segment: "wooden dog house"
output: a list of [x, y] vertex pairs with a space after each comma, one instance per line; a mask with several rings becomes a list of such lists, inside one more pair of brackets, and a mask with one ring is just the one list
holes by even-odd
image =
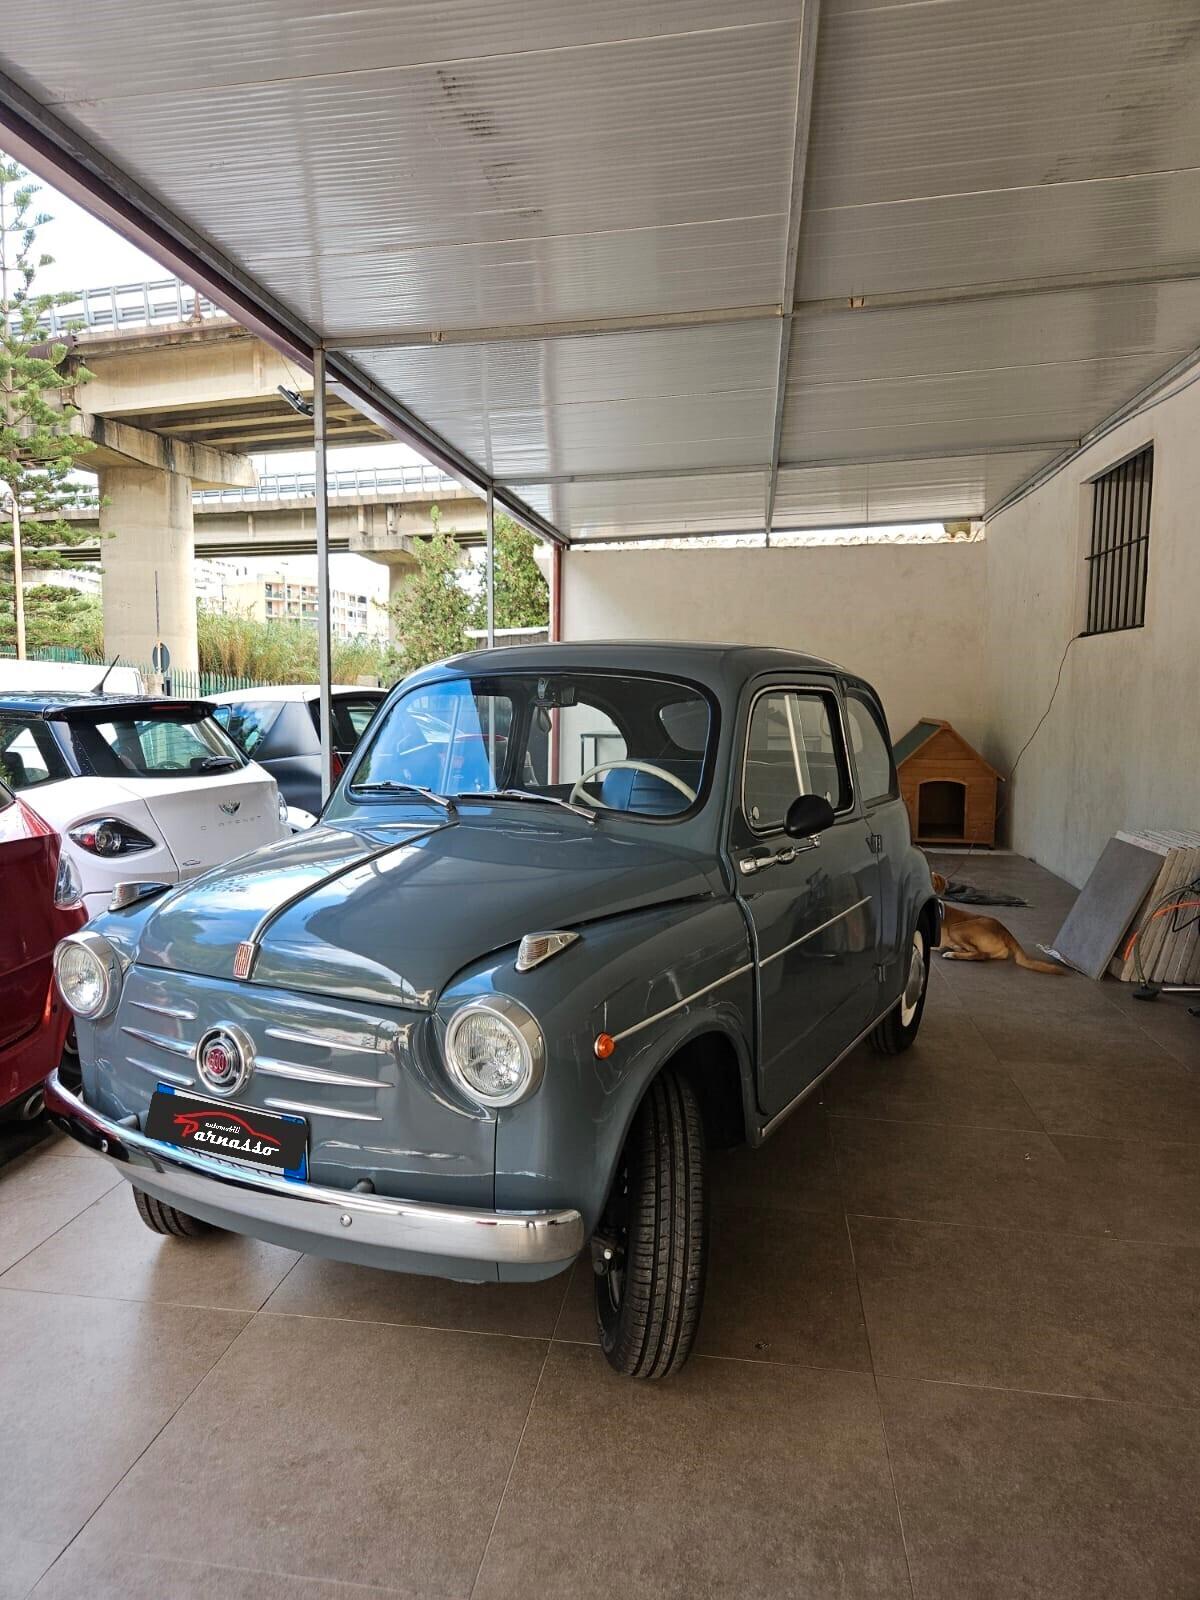
[[909, 814], [913, 840], [922, 845], [968, 844], [995, 845], [998, 787], [1001, 775], [962, 738], [949, 722], [924, 718], [896, 743], [894, 751], [902, 795]]

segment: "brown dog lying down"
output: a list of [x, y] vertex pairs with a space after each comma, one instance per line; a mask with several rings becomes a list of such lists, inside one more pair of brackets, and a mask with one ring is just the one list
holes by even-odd
[[[962, 909], [943, 900], [943, 921], [940, 941], [937, 947], [943, 954], [943, 959], [969, 961], [1005, 961], [1011, 956], [1017, 965], [1031, 971], [1059, 974], [1065, 969], [1053, 963], [1037, 960], [1028, 956], [1014, 935], [995, 918]], [[935, 892], [941, 897], [947, 886], [947, 879], [933, 870], [932, 879]]]

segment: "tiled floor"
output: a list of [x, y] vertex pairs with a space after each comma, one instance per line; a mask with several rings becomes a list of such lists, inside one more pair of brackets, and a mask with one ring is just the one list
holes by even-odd
[[[111, 1169], [63, 1142], [45, 1143], [0, 1170], [0, 1349], [3, 1353], [0, 1600], [33, 1594], [40, 1600], [364, 1600], [368, 1597], [804, 1597], [852, 1600], [1102, 1600], [1200, 1597], [1200, 1025], [1177, 999], [1141, 1006], [1120, 986], [937, 961], [919, 1047], [897, 1061], [857, 1053], [764, 1150], [721, 1156], [712, 1182], [716, 1223], [700, 1350], [681, 1378], [653, 1387], [614, 1378], [593, 1345], [588, 1274], [531, 1288], [481, 1288], [370, 1273], [225, 1235], [194, 1245], [150, 1236]], [[1056, 932], [1072, 891], [1016, 857], [972, 859], [970, 878], [1025, 893], [1034, 906], [1003, 917], [1029, 943]]]

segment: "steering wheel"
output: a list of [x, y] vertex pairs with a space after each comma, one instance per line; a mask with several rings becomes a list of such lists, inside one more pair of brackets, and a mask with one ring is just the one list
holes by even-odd
[[674, 774], [650, 763], [631, 759], [622, 759], [602, 762], [594, 766], [583, 774], [575, 781], [569, 796], [570, 803], [577, 804], [581, 798], [603, 809], [616, 809], [593, 797], [584, 795], [584, 785], [601, 773], [614, 770], [629, 770], [648, 774], [669, 784], [685, 797], [689, 805], [695, 802], [697, 796], [695, 791]]

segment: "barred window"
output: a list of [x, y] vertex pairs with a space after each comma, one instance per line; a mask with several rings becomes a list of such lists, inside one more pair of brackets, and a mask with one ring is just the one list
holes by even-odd
[[1153, 466], [1152, 444], [1096, 479], [1093, 483], [1090, 551], [1087, 560], [1087, 593], [1086, 634], [1101, 634], [1144, 625]]

